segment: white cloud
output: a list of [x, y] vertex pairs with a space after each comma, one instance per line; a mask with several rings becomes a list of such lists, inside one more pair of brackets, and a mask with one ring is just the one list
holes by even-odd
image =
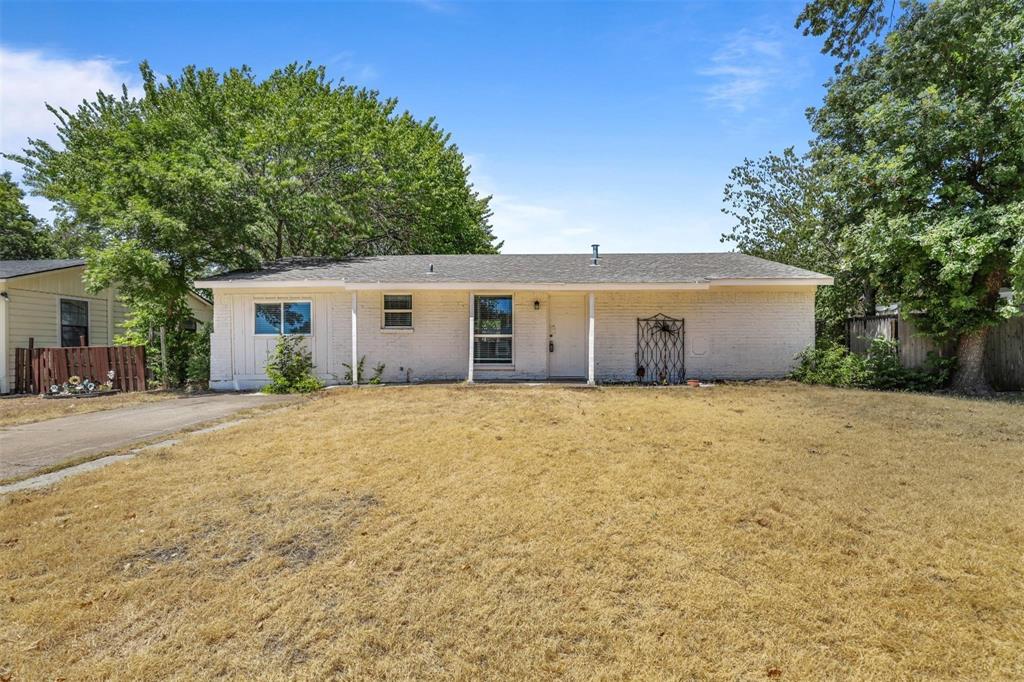
[[0, 147], [5, 152], [19, 152], [29, 137], [57, 141], [53, 116], [45, 108], [46, 104], [73, 111], [83, 99], [93, 99], [98, 90], [119, 94], [123, 83], [128, 83], [135, 95], [139, 95], [138, 78], [120, 62], [103, 58], [76, 60], [45, 55], [42, 51], [20, 51], [0, 46]]
[[353, 52], [348, 50], [337, 53], [328, 60], [332, 71], [337, 71], [340, 76], [344, 78], [345, 82], [352, 85], [362, 85], [377, 78], [379, 72], [370, 64], [357, 62]]
[[774, 38], [774, 31], [767, 36], [759, 36], [748, 30], [744, 29], [734, 35], [711, 56], [711, 65], [698, 71], [698, 74], [713, 79], [713, 83], [705, 90], [708, 102], [725, 106], [737, 112], [743, 112], [758, 101], [769, 90], [783, 85], [791, 78], [787, 73], [786, 57], [783, 41]]
[[518, 197], [495, 194], [492, 198], [491, 207], [494, 213], [492, 220], [495, 234], [505, 242], [503, 251], [507, 253], [585, 253], [589, 248], [589, 242], [585, 237], [595, 233], [599, 227], [581, 222], [569, 209], [556, 206], [540, 204]]
[[[127, 83], [131, 94], [138, 97], [141, 93], [138, 75], [124, 63], [106, 58], [94, 58], [78, 60], [51, 55], [39, 50], [18, 50], [0, 46], [0, 150], [6, 153], [19, 153], [25, 147], [28, 138], [38, 138], [56, 144], [57, 138], [54, 116], [45, 108], [45, 104], [74, 111], [83, 99], [94, 99], [97, 91], [119, 94], [123, 84]], [[28, 202], [35, 215], [45, 216], [50, 205], [45, 200], [29, 197]], [[0, 170], [11, 170], [16, 177], [20, 177], [20, 168], [11, 161], [1, 160]]]
[[494, 233], [498, 239], [504, 241], [503, 253], [583, 253], [589, 250], [589, 242], [585, 236], [597, 233], [601, 226], [579, 219], [579, 211], [571, 208], [572, 200], [541, 200], [509, 194], [496, 190], [496, 183], [489, 175], [481, 171], [483, 156], [466, 153], [466, 163], [472, 167], [471, 180], [476, 190], [482, 194], [491, 196], [490, 206], [493, 213], [491, 221]]

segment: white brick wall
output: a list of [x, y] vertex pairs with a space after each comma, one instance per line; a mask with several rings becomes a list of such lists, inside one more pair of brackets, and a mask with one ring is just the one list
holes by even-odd
[[[792, 367], [794, 356], [813, 341], [814, 287], [786, 288], [729, 288], [700, 291], [596, 292], [596, 374], [599, 381], [627, 381], [635, 379], [636, 319], [661, 313], [685, 319], [686, 376], [719, 379], [783, 377]], [[413, 331], [382, 330], [382, 292], [361, 290], [358, 295], [358, 351], [365, 359], [364, 378], [369, 378], [375, 365], [385, 362], [384, 381], [464, 380], [467, 372], [469, 346], [468, 333], [469, 291], [442, 290], [413, 292]], [[286, 293], [274, 288], [270, 297], [255, 292], [215, 293], [215, 328], [212, 344], [212, 383], [215, 388], [252, 388], [264, 383], [263, 364], [273, 340], [252, 334], [254, 302], [274, 300], [312, 300], [314, 304], [313, 334], [309, 340], [320, 377], [330, 384], [342, 380], [346, 369], [341, 364], [351, 362], [351, 292], [342, 290]], [[545, 292], [517, 291], [514, 295], [514, 370], [475, 369], [475, 379], [545, 379], [548, 375], [548, 297]], [[541, 301], [540, 310], [534, 310], [533, 301]]]
[[635, 379], [636, 319], [660, 313], [685, 320], [685, 354], [687, 378], [730, 379], [783, 377], [792, 368], [794, 356], [814, 341], [814, 288], [796, 290], [740, 289], [669, 292], [597, 292], [596, 297], [596, 325], [595, 344], [596, 374], [600, 381], [626, 381]]

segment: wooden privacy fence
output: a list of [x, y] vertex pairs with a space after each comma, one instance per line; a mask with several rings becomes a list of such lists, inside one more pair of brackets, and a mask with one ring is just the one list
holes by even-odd
[[82, 346], [58, 348], [15, 348], [15, 392], [37, 394], [47, 392], [52, 384], [61, 385], [72, 376], [77, 376], [84, 380], [88, 378], [98, 383], [106, 382], [109, 370], [114, 370], [113, 388], [122, 391], [143, 391], [146, 387], [144, 346]]
[[[898, 343], [901, 364], [908, 368], [919, 368], [925, 365], [930, 351], [945, 358], [955, 355], [955, 344], [941, 346], [928, 337], [918, 333], [912, 320], [904, 319], [894, 314], [870, 317], [852, 318], [847, 321], [847, 344], [852, 353], [864, 354], [874, 338], [881, 337]], [[998, 390], [1024, 390], [1024, 317], [1017, 317], [1005, 321], [989, 331], [986, 343], [986, 374], [990, 383]]]

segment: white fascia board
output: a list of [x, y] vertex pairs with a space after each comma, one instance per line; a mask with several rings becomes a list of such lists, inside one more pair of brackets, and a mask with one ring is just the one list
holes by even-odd
[[295, 289], [318, 288], [322, 289], [335, 288], [346, 290], [483, 290], [576, 291], [607, 290], [707, 290], [709, 286], [707, 282], [662, 283], [628, 283], [624, 284], [606, 283], [585, 284], [581, 283], [520, 283], [498, 282], [351, 282], [347, 283], [342, 280], [300, 280], [282, 281], [252, 280], [218, 281], [196, 281], [194, 286], [216, 290], [237, 289]]
[[377, 282], [375, 283], [350, 283], [345, 285], [346, 289], [359, 290], [446, 290], [499, 291], [578, 291], [582, 292], [608, 290], [708, 290], [708, 282], [660, 283], [542, 283], [520, 282], [516, 283], [504, 282], [440, 282], [436, 283], [426, 282], [409, 283], [395, 282]]
[[196, 288], [223, 289], [251, 289], [284, 288], [290, 289], [301, 288], [348, 288], [343, 280], [239, 280], [229, 281], [215, 280], [211, 281], [202, 280], [194, 282]]
[[577, 291], [705, 290], [720, 286], [809, 286], [830, 285], [833, 281], [832, 277], [783, 279], [763, 278], [744, 278], [686, 282], [651, 283], [577, 283], [443, 282], [346, 282], [342, 280], [274, 280], [196, 281], [194, 285], [201, 288], [220, 289], [304, 289], [310, 288], [356, 290], [482, 290]]
[[709, 284], [713, 287], [724, 286], [817, 286], [832, 285], [834, 281], [833, 277], [824, 276], [815, 278], [735, 278], [710, 280]]

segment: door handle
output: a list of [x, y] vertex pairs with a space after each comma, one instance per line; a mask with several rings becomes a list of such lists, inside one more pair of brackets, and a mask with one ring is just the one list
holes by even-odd
[[554, 345], [553, 341], [549, 341], [549, 352], [554, 352]]

